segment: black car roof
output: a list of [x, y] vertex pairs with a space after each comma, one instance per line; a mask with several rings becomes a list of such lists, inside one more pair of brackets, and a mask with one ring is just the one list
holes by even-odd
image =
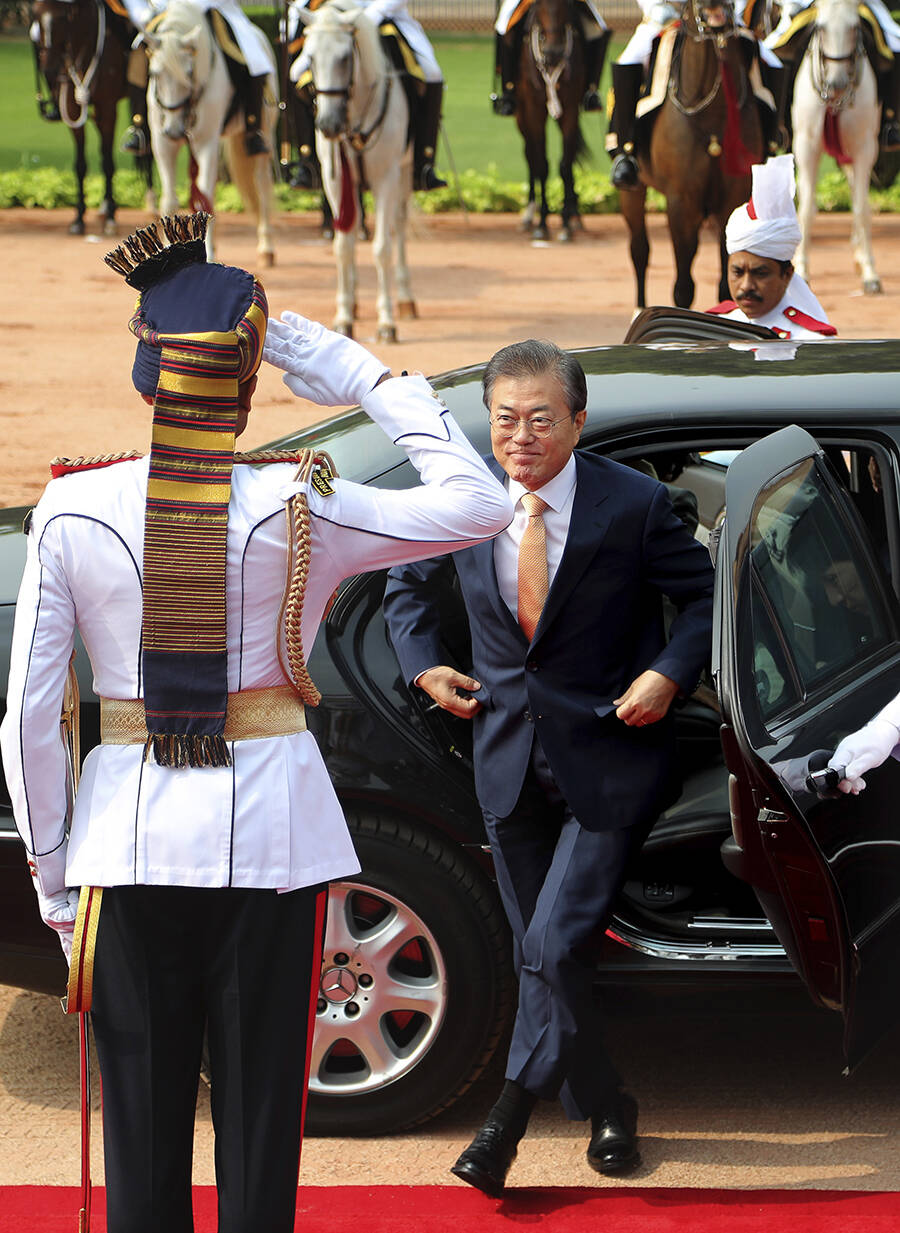
[[[573, 350], [585, 369], [588, 386], [588, 417], [585, 435], [614, 436], [622, 429], [674, 427], [688, 419], [693, 425], [782, 425], [794, 419], [844, 422], [863, 414], [869, 423], [896, 419], [900, 405], [900, 339], [859, 341], [824, 339], [820, 341], [791, 342], [618, 345]], [[352, 411], [274, 443], [278, 446], [316, 446], [330, 452], [340, 475], [358, 481], [374, 481], [404, 461], [406, 456], [360, 411]], [[483, 454], [490, 450], [487, 416], [481, 401], [481, 364], [431, 378], [464, 431]]]

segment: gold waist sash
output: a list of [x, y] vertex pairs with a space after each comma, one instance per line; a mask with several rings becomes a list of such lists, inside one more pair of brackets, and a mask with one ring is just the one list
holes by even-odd
[[[306, 731], [305, 707], [292, 686], [285, 685], [242, 691], [228, 695], [224, 737], [225, 741], [254, 740]], [[101, 698], [101, 744], [145, 744], [148, 739], [143, 699], [122, 700]]]

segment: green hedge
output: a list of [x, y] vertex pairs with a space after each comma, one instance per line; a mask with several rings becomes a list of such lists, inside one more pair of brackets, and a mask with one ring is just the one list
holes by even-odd
[[[19, 207], [48, 209], [74, 207], [76, 196], [75, 174], [51, 167], [0, 172], [0, 208]], [[524, 208], [527, 193], [525, 184], [498, 179], [492, 167], [487, 174], [469, 170], [460, 175], [459, 187], [464, 207], [473, 212], [495, 213], [516, 212]], [[576, 184], [583, 214], [610, 214], [618, 212], [618, 196], [604, 172], [576, 169]], [[822, 175], [818, 187], [818, 209], [828, 212], [843, 212], [851, 210], [850, 192], [842, 173], [833, 170]], [[118, 205], [130, 208], [144, 208], [145, 184], [135, 171], [121, 170], [115, 172], [114, 191]], [[288, 212], [316, 212], [319, 208], [318, 193], [292, 191], [286, 184], [277, 184], [275, 194], [278, 208]], [[460, 210], [460, 198], [453, 187], [416, 195], [421, 212], [431, 214]], [[888, 189], [872, 189], [870, 196], [874, 212], [900, 212], [900, 181]], [[221, 212], [241, 212], [243, 206], [235, 185], [221, 183], [216, 189], [216, 208]], [[85, 187], [88, 208], [98, 208], [103, 196], [103, 180], [99, 174], [87, 176]], [[562, 186], [558, 176], [548, 183], [550, 209], [557, 214], [562, 206]], [[648, 208], [654, 212], [663, 209], [663, 198], [651, 191], [648, 197]], [[181, 204], [187, 206], [186, 193]]]

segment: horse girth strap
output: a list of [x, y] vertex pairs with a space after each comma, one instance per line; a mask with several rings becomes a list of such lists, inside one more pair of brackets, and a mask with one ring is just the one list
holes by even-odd
[[[243, 691], [228, 694], [224, 737], [226, 741], [263, 739], [306, 731], [305, 707], [291, 684]], [[143, 699], [101, 699], [101, 745], [145, 744], [148, 739]]]

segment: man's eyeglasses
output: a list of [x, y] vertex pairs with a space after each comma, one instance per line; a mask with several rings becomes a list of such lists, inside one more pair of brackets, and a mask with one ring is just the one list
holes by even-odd
[[520, 425], [524, 425], [527, 431], [538, 438], [548, 438], [557, 424], [571, 417], [563, 417], [553, 420], [543, 416], [537, 416], [530, 418], [520, 419], [511, 415], [501, 413], [489, 417], [492, 426], [496, 434], [501, 437], [512, 437], [518, 430]]

